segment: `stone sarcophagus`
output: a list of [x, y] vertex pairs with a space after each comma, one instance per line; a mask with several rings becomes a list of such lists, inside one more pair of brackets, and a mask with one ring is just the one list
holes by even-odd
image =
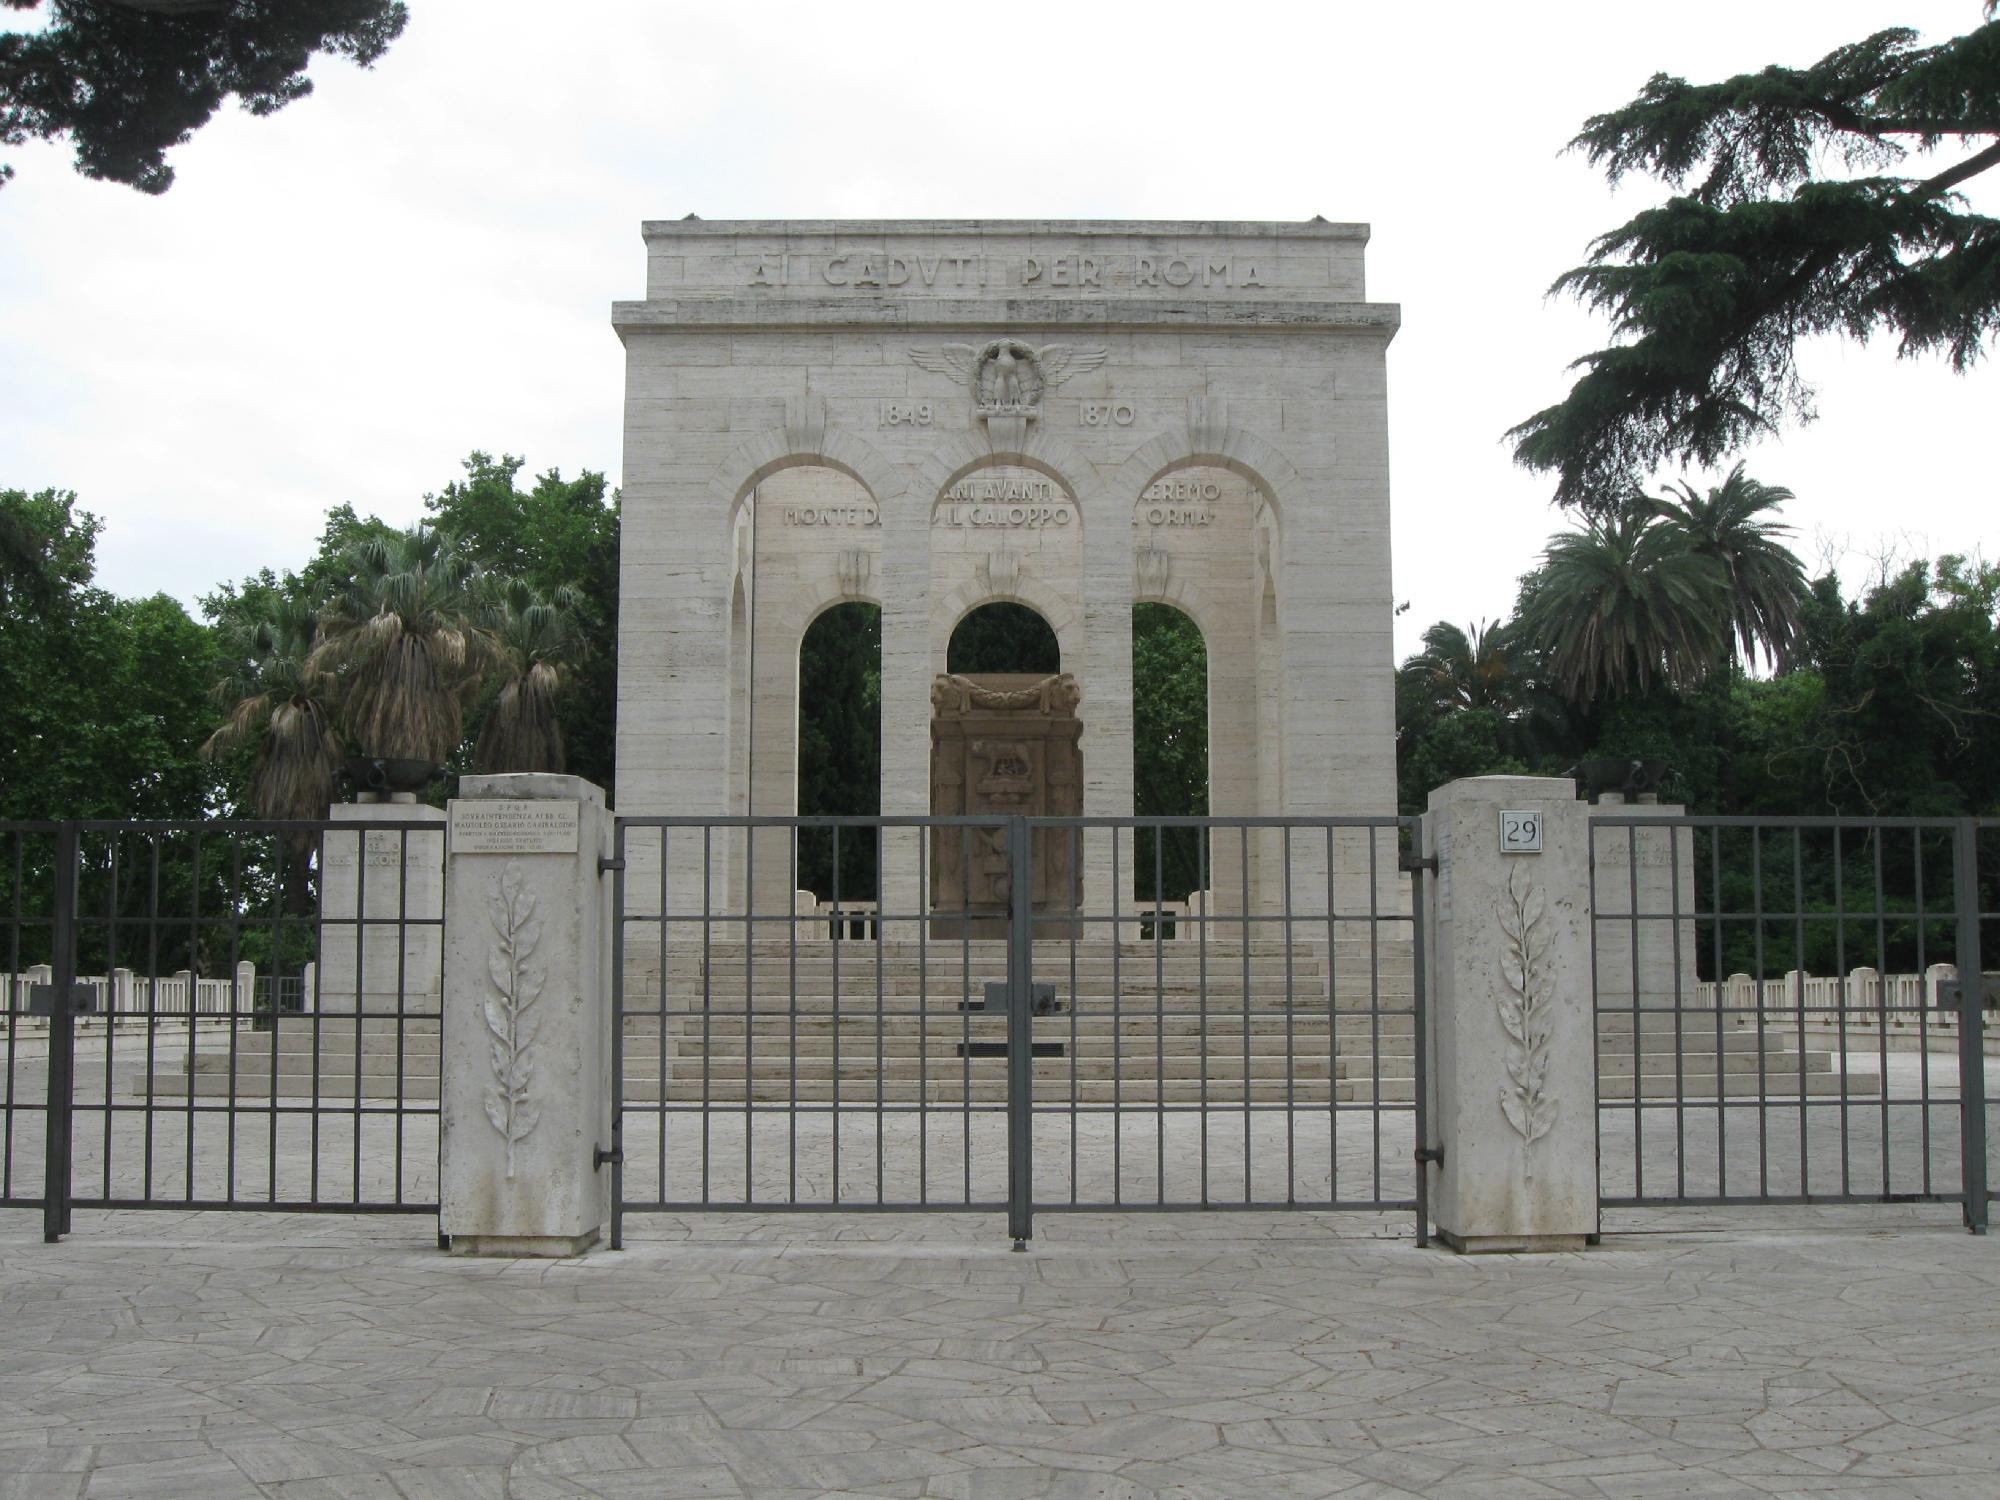
[[[933, 680], [931, 807], [936, 816], [1080, 816], [1082, 808], [1081, 725], [1075, 714], [1080, 692], [1070, 675], [994, 674], [967, 676], [944, 674]], [[937, 928], [940, 936], [1003, 937], [1011, 896], [1006, 828], [937, 827], [932, 833], [930, 905], [946, 921]], [[1080, 837], [1045, 834], [1035, 840], [1031, 900], [1037, 915], [1073, 912], [1079, 904]], [[1038, 923], [1038, 935], [1056, 935]]]

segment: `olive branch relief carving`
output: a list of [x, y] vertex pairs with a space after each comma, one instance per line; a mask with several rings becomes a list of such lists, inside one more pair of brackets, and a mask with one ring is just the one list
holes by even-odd
[[1524, 1141], [1524, 1179], [1533, 1181], [1536, 1144], [1551, 1131], [1560, 1113], [1560, 1100], [1547, 1092], [1549, 1061], [1554, 1019], [1549, 995], [1547, 901], [1517, 864], [1510, 873], [1501, 901], [1500, 924], [1505, 944], [1501, 965], [1504, 988], [1499, 1004], [1499, 1018], [1509, 1040], [1505, 1063], [1508, 1079], [1500, 1087], [1500, 1109], [1508, 1124]]
[[494, 1083], [485, 1094], [487, 1118], [506, 1143], [506, 1179], [515, 1179], [515, 1146], [533, 1132], [539, 1120], [540, 1106], [530, 1098], [535, 1066], [533, 1049], [541, 1018], [534, 1011], [545, 984], [544, 965], [531, 961], [542, 935], [541, 923], [535, 914], [537, 897], [528, 889], [520, 863], [510, 860], [497, 878], [487, 908], [498, 939], [488, 956], [488, 980], [494, 992], [484, 1004], [484, 1018], [489, 1035]]

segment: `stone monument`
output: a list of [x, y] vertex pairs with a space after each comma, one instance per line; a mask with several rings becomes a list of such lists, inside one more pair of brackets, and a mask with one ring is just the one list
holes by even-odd
[[[1082, 814], [1129, 817], [1133, 810], [1133, 605], [1173, 604], [1198, 624], [1208, 652], [1211, 811], [1220, 815], [1382, 814], [1396, 806], [1385, 355], [1399, 309], [1366, 300], [1363, 225], [1325, 222], [705, 221], [693, 217], [645, 224], [646, 294], [612, 311], [627, 356], [617, 777], [621, 813], [786, 814], [797, 809], [799, 644], [817, 614], [846, 600], [881, 606], [882, 812], [931, 814], [932, 691], [955, 626], [981, 604], [1011, 600], [1044, 616], [1077, 689]], [[681, 840], [679, 859], [707, 861], [720, 901], [778, 915], [794, 908], [784, 831], [758, 839]], [[1282, 900], [1279, 840], [1219, 841], [1212, 882], [1218, 903], [1267, 909]], [[914, 834], [885, 835], [882, 902], [914, 913], [926, 898]], [[1089, 910], [1110, 909], [1114, 845], [1095, 832], [1082, 841], [1080, 878]], [[1341, 862], [1339, 898], [1367, 904], [1363, 859]], [[1317, 885], [1294, 853], [1295, 903]]]

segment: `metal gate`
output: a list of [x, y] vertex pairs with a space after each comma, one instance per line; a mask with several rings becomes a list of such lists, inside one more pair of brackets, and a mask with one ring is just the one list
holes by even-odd
[[1993, 1192], [1988, 1177], [1989, 1136], [2000, 1118], [1987, 1076], [1986, 1035], [2000, 996], [2000, 975], [1983, 973], [1984, 938], [2000, 915], [2000, 825], [1973, 819], [1716, 817], [1599, 808], [1592, 822], [1593, 971], [1597, 1004], [1601, 1202], [1608, 1209], [1685, 1205], [1958, 1202], [1968, 1227], [1983, 1233]]
[[[656, 817], [619, 819], [615, 859], [613, 1245], [629, 1212], [950, 1211], [1003, 1213], [1018, 1248], [1038, 1212], [1235, 1209], [1408, 1210], [1426, 1235], [1415, 1131], [1424, 1100], [1421, 874], [1405, 856], [1415, 819], [1353, 818]], [[821, 874], [819, 890], [802, 890], [802, 848]], [[875, 875], [855, 892], [855, 868]]]
[[40, 1207], [47, 1240], [69, 1232], [75, 1208], [436, 1214], [438, 1201], [439, 964], [442, 923], [443, 825], [429, 809], [382, 807], [371, 822], [3, 822], [0, 833], [0, 1206]]

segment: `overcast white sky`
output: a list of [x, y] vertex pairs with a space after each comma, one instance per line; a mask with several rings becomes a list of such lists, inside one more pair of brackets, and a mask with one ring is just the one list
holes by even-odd
[[[1564, 0], [1254, 4], [675, 4], [638, 0], [412, 0], [409, 31], [373, 72], [322, 60], [314, 96], [265, 121], [229, 109], [173, 156], [179, 183], [162, 199], [75, 177], [62, 147], [14, 151], [19, 177], [0, 192], [0, 487], [71, 487], [106, 523], [99, 580], [116, 592], [196, 598], [220, 581], [305, 561], [331, 504], [408, 522], [473, 448], [524, 455], [531, 469], [620, 471], [621, 349], [607, 322], [611, 300], [643, 295], [641, 219], [673, 217], [1182, 217], [1370, 221], [1369, 293], [1404, 309], [1389, 365], [1399, 652], [1432, 620], [1501, 616], [1558, 517], [1543, 479], [1512, 468], [1502, 432], [1567, 389], [1566, 362], [1603, 342], [1602, 326], [1542, 292], [1589, 241], [1648, 201], [1645, 183], [1612, 194], [1583, 161], [1558, 152], [1587, 114], [1624, 103], [1656, 69], [1703, 81], [1774, 62], [1806, 63], [1872, 29], [1905, 23], [1938, 40], [1978, 24], [1979, 0], [1679, 0], [1671, 6]], [[1790, 514], [1809, 565], [1841, 551], [1852, 582], [1883, 552], [1994, 551], [2000, 365], [1957, 379], [1940, 365], [1829, 345], [1807, 354], [1823, 419], [1748, 453], [1752, 475], [1799, 492]]]

